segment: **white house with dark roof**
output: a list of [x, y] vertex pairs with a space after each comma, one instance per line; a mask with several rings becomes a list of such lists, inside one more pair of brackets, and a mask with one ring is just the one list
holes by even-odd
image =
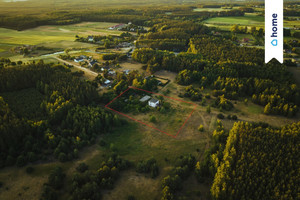
[[159, 106], [159, 100], [152, 98], [152, 99], [148, 101], [148, 105], [154, 108], [157, 108], [155, 107]]

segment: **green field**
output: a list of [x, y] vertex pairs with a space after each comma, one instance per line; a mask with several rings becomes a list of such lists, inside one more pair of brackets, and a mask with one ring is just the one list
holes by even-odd
[[[83, 150], [78, 160], [64, 163], [55, 162], [32, 165], [35, 169], [34, 173], [30, 174], [26, 174], [25, 169], [12, 167], [0, 171], [0, 180], [4, 183], [4, 187], [0, 191], [0, 199], [39, 199], [43, 184], [47, 181], [46, 179], [52, 169], [57, 165], [62, 166], [67, 175], [67, 179], [65, 183], [64, 193], [61, 199], [68, 199], [71, 186], [72, 175], [76, 166], [81, 162], [88, 164], [91, 170], [97, 170], [106, 157], [114, 152], [126, 159], [135, 163], [140, 160], [145, 160], [154, 157], [157, 161], [160, 167], [160, 175], [155, 179], [136, 173], [134, 167], [129, 170], [122, 173], [113, 190], [105, 192], [103, 199], [109, 200], [118, 199], [126, 199], [129, 194], [134, 194], [139, 199], [155, 199], [160, 197], [161, 190], [160, 189], [161, 179], [168, 174], [171, 168], [175, 163], [179, 155], [186, 155], [191, 153], [198, 159], [202, 157], [205, 149], [209, 141], [209, 133], [198, 133], [193, 138], [180, 139], [180, 140], [172, 138], [147, 127], [134, 122], [129, 121], [129, 124], [100, 137], [105, 143], [105, 147], [96, 144]], [[198, 187], [205, 187], [201, 184], [195, 182]], [[189, 193], [191, 189], [187, 188], [184, 192]], [[207, 186], [205, 190], [207, 194], [209, 190]], [[30, 188], [24, 191], [25, 186]], [[151, 193], [139, 191], [149, 191], [150, 189]], [[17, 177], [12, 175], [17, 173]], [[18, 196], [19, 192], [23, 196]], [[196, 149], [200, 150], [198, 153]]]
[[225, 11], [229, 11], [233, 9], [237, 9], [240, 7], [233, 7], [232, 9], [228, 9], [221, 7], [223, 8], [197, 8], [192, 11], [197, 12], [205, 12], [203, 11], [214, 12]]
[[[230, 30], [232, 26], [236, 24], [242, 26], [247, 26], [249, 27], [254, 26], [258, 28], [263, 28], [264, 30], [264, 16], [257, 15], [256, 13], [246, 13], [245, 16], [233, 17], [218, 17], [210, 18], [204, 21], [204, 24], [210, 27], [215, 27], [228, 31]], [[300, 21], [286, 21], [285, 19], [284, 23], [284, 27], [288, 27], [292, 28], [300, 26]]]
[[77, 24], [72, 25], [52, 26], [42, 26], [35, 28], [23, 31], [18, 31], [4, 28], [0, 28], [0, 52], [8, 51], [10, 49], [15, 46], [26, 45], [41, 45], [54, 48], [80, 47], [90, 47], [94, 45], [75, 42], [75, 35], [85, 36], [92, 35], [100, 35], [117, 34], [121, 32], [107, 29], [117, 23], [95, 22], [85, 22]]
[[252, 26], [264, 26], [264, 17], [262, 16], [248, 14], [244, 16], [234, 17], [217, 17], [208, 19], [204, 21], [205, 24], [224, 25], [235, 25], [233, 24]]

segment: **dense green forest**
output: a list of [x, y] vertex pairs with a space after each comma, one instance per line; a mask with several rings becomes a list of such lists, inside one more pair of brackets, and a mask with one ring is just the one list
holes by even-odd
[[211, 190], [212, 195], [214, 199], [292, 199], [299, 199], [299, 189], [298, 185], [299, 175], [299, 162], [298, 158], [299, 152], [299, 136], [300, 122], [296, 123], [277, 129], [268, 127], [264, 128], [258, 125], [254, 125], [243, 122], [237, 122], [230, 131], [227, 141], [221, 156], [213, 156], [213, 162], [215, 167], [217, 167], [217, 172], [215, 176]]
[[[149, 72], [154, 72], [163, 69], [179, 72], [177, 78], [177, 83], [184, 85], [188, 85], [193, 83], [197, 83], [204, 87], [210, 87], [214, 89], [213, 96], [219, 96], [223, 95], [229, 99], [235, 100], [241, 97], [245, 97], [250, 96], [254, 103], [265, 106], [265, 114], [270, 114], [290, 116], [294, 116], [298, 110], [300, 99], [300, 88], [296, 85], [286, 67], [274, 62], [259, 65], [255, 62], [241, 62], [233, 60], [219, 61], [211, 60], [203, 58], [203, 54], [189, 53], [181, 53], [177, 56], [170, 52], [150, 49], [137, 49], [133, 54], [133, 58], [143, 63], [147, 63]], [[239, 59], [244, 55], [250, 55], [238, 50], [235, 55], [238, 55]], [[215, 52], [209, 55], [217, 55]], [[215, 50], [222, 48], [213, 48]], [[225, 51], [221, 50], [222, 54]], [[252, 56], [256, 58], [255, 54]]]
[[[109, 113], [99, 106], [95, 104], [99, 98], [95, 88], [91, 83], [81, 80], [77, 77], [72, 75], [66, 67], [61, 65], [53, 65], [38, 63], [25, 65], [21, 67], [13, 67], [1, 68], [0, 73], [1, 87], [0, 91], [5, 98], [1, 97], [1, 124], [0, 128], [1, 132], [0, 140], [1, 154], [1, 167], [17, 164], [18, 166], [22, 166], [29, 162], [48, 159], [47, 156], [51, 155], [63, 162], [78, 157], [78, 150], [85, 146], [95, 142], [97, 135], [102, 134], [121, 123], [117, 116]], [[26, 98], [32, 104], [37, 103], [37, 105], [29, 106], [24, 105], [22, 100], [24, 94], [28, 94], [28, 89], [39, 95]], [[11, 97], [9, 92], [21, 91], [18, 96]]]
[[[121, 194], [129, 200], [138, 199], [142, 189], [161, 200], [208, 199], [220, 200], [235, 199], [247, 200], [258, 199], [299, 199], [299, 142], [300, 124], [299, 119], [300, 87], [292, 73], [297, 63], [288, 58], [283, 65], [274, 60], [265, 65], [264, 50], [255, 45], [262, 45], [264, 32], [262, 27], [234, 25], [230, 31], [204, 24], [208, 19], [220, 17], [237, 18], [263, 18], [263, 3], [247, 4], [242, 3], [230, 4], [211, 3], [203, 5], [181, 1], [174, 5], [167, 1], [150, 0], [151, 6], [144, 2], [134, 1], [130, 4], [113, 0], [102, 6], [101, 2], [94, 0], [77, 5], [70, 1], [62, 10], [55, 7], [63, 2], [44, 2], [42, 9], [34, 11], [42, 3], [34, 0], [28, 11], [24, 9], [10, 8], [12, 12], [4, 12], [6, 8], [0, 8], [0, 27], [22, 31], [44, 25], [63, 25], [84, 22], [106, 22], [98, 36], [92, 27], [89, 35], [79, 31], [67, 42], [65, 51], [50, 57], [69, 64], [56, 64], [30, 60], [29, 47], [23, 46], [16, 57], [15, 53], [19, 47], [15, 47], [2, 55], [15, 55], [8, 58], [0, 58], [0, 168], [4, 171], [10, 169], [22, 171], [27, 178], [45, 176], [39, 198], [45, 200], [69, 199], [74, 200], [88, 199], [95, 200], [104, 199], [109, 195]], [[144, 127], [117, 114], [113, 110], [135, 116], [138, 122], [146, 121], [163, 128], [183, 124], [175, 138], [158, 133], [156, 128]], [[284, 36], [289, 37], [284, 43], [285, 52], [292, 58], [299, 56], [299, 30], [287, 29]], [[298, 5], [291, 3], [285, 8], [286, 20], [299, 16]], [[13, 186], [7, 184], [5, 172], [0, 171], [0, 191], [13, 191]], [[148, 104], [139, 100], [146, 95], [159, 100], [159, 106], [153, 109]], [[189, 101], [196, 105], [188, 119], [180, 119], [182, 110], [190, 109]], [[119, 33], [109, 29], [110, 23], [127, 24]], [[254, 43], [244, 44], [247, 37], [253, 38]], [[73, 61], [80, 56], [87, 58], [82, 62]], [[166, 96], [178, 100], [174, 103], [169, 103]], [[87, 48], [73, 48], [68, 45], [75, 44]], [[171, 115], [176, 111], [181, 112], [172, 119]], [[288, 122], [295, 122], [280, 127]], [[25, 60], [18, 61], [19, 56]], [[90, 78], [88, 72], [94, 75]]]

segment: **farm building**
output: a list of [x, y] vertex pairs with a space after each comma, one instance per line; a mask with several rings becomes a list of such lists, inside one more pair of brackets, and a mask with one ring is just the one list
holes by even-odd
[[89, 42], [93, 42], [94, 41], [94, 37], [92, 36], [88, 36], [87, 39]]
[[155, 107], [159, 106], [159, 100], [152, 98], [152, 99], [148, 101], [148, 105], [154, 108], [157, 108]]
[[143, 97], [138, 101], [143, 102], [147, 101], [152, 97], [147, 95]]
[[80, 56], [74, 59], [75, 62], [80, 62], [85, 61], [83, 60], [87, 58], [87, 57], [83, 55]]
[[107, 85], [111, 83], [111, 81], [107, 79], [104, 81], [105, 86], [106, 85]]
[[126, 26], [128, 25], [126, 24], [119, 24], [111, 27], [109, 27], [109, 30], [116, 30], [117, 29], [118, 30], [125, 27]]

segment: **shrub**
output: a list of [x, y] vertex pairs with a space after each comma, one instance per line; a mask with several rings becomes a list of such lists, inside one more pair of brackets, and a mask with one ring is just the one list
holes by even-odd
[[198, 131], [203, 132], [204, 131], [204, 127], [205, 126], [201, 125], [198, 127]]
[[26, 169], [26, 173], [30, 174], [33, 173], [34, 169], [33, 167], [27, 167]]
[[158, 176], [159, 174], [159, 167], [158, 167], [155, 159], [153, 158], [150, 159], [146, 161], [141, 161], [137, 164], [136, 169], [137, 172], [142, 173], [150, 173], [151, 177], [154, 178]]
[[129, 195], [127, 199], [128, 200], [136, 200], [136, 199], [133, 195]]
[[43, 190], [42, 197], [42, 199], [51, 200], [56, 200], [58, 199], [58, 195], [57, 194], [51, 187], [47, 186], [45, 186]]
[[157, 122], [156, 117], [155, 116], [151, 116], [150, 118], [150, 122], [154, 123]]
[[20, 155], [17, 159], [16, 165], [19, 167], [21, 167], [25, 165], [26, 164], [26, 160], [24, 156]]
[[104, 140], [100, 140], [99, 145], [103, 147], [106, 146], [106, 142]]
[[237, 120], [239, 118], [235, 115], [234, 114], [231, 118], [233, 119], [231, 120]]
[[223, 114], [219, 113], [217, 116], [218, 119], [224, 119], [225, 118]]
[[211, 113], [211, 109], [209, 105], [206, 110], [206, 112], [210, 114]]
[[63, 184], [63, 181], [65, 177], [65, 174], [63, 172], [61, 167], [55, 167], [54, 170], [52, 170], [48, 178], [48, 185], [53, 188], [55, 189], [59, 189], [62, 188]]
[[84, 163], [80, 163], [76, 168], [77, 171], [81, 173], [86, 172], [84, 171], [88, 170], [88, 165], [87, 165]]
[[61, 152], [62, 153], [59, 153], [58, 159], [60, 162], [64, 162], [67, 161], [67, 157], [66, 154]]

